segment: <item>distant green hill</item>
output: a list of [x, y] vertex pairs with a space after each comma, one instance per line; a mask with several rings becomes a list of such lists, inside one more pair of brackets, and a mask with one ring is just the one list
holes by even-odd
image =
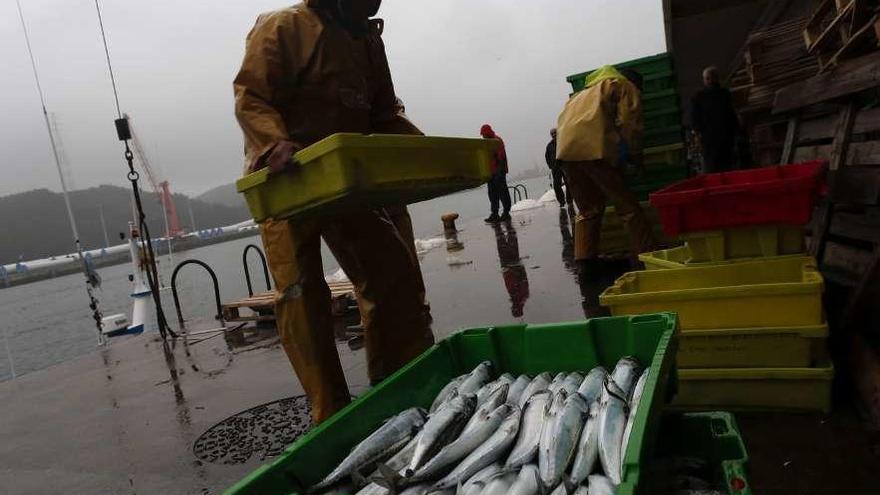
[[[0, 244], [0, 264], [12, 263], [21, 258], [26, 260], [64, 254], [75, 251], [62, 195], [44, 188], [0, 197], [0, 230], [2, 237]], [[69, 193], [84, 249], [96, 249], [104, 246], [104, 239], [100, 222], [99, 204], [103, 209], [110, 245], [119, 244], [119, 232], [127, 232], [132, 213], [131, 190], [120, 187], [105, 185]], [[202, 229], [234, 224], [248, 219], [249, 215], [242, 202], [232, 206], [190, 198], [176, 193], [174, 197], [181, 225], [188, 230], [192, 228], [189, 212], [190, 205], [197, 228]], [[165, 233], [161, 206], [155, 194], [141, 192], [150, 232], [157, 237]]]
[[197, 200], [209, 203], [238, 208], [247, 208], [243, 196], [236, 191], [235, 184], [227, 184], [216, 187], [205, 192], [195, 198]]

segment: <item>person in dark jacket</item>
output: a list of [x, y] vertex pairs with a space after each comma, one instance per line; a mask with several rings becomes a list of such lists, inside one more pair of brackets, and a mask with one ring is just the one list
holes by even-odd
[[702, 150], [704, 164], [703, 173], [710, 173], [726, 171], [735, 168], [734, 149], [739, 126], [737, 115], [733, 105], [731, 94], [726, 88], [721, 87], [717, 67], [708, 67], [703, 72], [704, 87], [694, 97], [692, 101], [692, 124]]
[[563, 186], [565, 179], [563, 170], [560, 163], [556, 158], [556, 153], [557, 143], [556, 138], [557, 132], [556, 127], [550, 130], [551, 140], [547, 145], [545, 153], [545, 160], [551, 171], [553, 188], [560, 207], [564, 207], [566, 203], [566, 195]]
[[[500, 136], [498, 136], [489, 124], [484, 124], [481, 128], [480, 133], [483, 138], [488, 139], [495, 139], [499, 141], [500, 145], [493, 157], [491, 167], [492, 176], [488, 183], [488, 194], [490, 202], [490, 216], [484, 220], [487, 223], [495, 223], [503, 221], [510, 221], [511, 199], [506, 180], [506, 176], [508, 172], [508, 163], [504, 143]], [[503, 212], [499, 217], [499, 202], [503, 208]]]

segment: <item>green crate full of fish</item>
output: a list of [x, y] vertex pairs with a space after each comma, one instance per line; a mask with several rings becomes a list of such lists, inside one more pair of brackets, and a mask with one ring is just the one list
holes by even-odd
[[292, 445], [271, 464], [263, 466], [228, 490], [228, 494], [272, 494], [343, 493], [364, 495], [405, 494], [581, 493], [626, 495], [640, 493], [641, 465], [651, 456], [662, 409], [677, 385], [674, 369], [678, 323], [675, 314], [658, 314], [601, 318], [573, 323], [503, 326], [465, 330], [443, 340]]

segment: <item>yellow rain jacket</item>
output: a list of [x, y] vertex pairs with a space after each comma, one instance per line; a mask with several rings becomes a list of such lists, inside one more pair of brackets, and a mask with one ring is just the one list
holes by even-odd
[[[411, 220], [404, 206], [379, 210], [363, 210], [299, 220], [271, 219], [261, 224], [262, 237], [276, 289], [275, 314], [281, 342], [311, 403], [314, 422], [321, 422], [349, 403], [350, 396], [335, 340], [330, 291], [324, 279], [321, 252], [322, 238], [353, 283], [364, 328], [368, 378], [375, 382], [383, 379], [428, 348], [434, 341], [426, 316], [424, 285], [414, 247]], [[290, 141], [301, 149], [336, 132], [421, 134], [406, 117], [394, 90], [381, 36], [382, 21], [371, 19], [369, 33], [353, 37], [333, 16], [330, 7], [335, 0], [308, 0], [300, 4], [261, 15], [247, 38], [246, 54], [234, 82], [236, 116], [245, 137], [246, 171], [260, 169], [268, 153], [279, 141]]]
[[307, 0], [300, 4], [260, 15], [247, 39], [247, 51], [240, 70], [234, 81], [236, 115], [244, 133], [246, 149], [246, 172], [262, 167], [261, 161], [277, 142], [284, 140], [292, 141], [300, 148], [304, 148], [334, 133], [343, 132], [366, 133], [422, 134], [406, 117], [402, 105], [395, 95], [382, 37], [383, 22], [377, 18], [370, 21], [370, 33], [360, 39], [352, 39], [337, 22], [332, 20], [323, 5], [336, 0]]
[[589, 74], [585, 89], [572, 96], [565, 105], [557, 124], [557, 159], [567, 162], [604, 160], [612, 164], [617, 164], [618, 147], [621, 140], [627, 144], [631, 154], [641, 153], [641, 135], [643, 130], [640, 91], [612, 66], [605, 66]]

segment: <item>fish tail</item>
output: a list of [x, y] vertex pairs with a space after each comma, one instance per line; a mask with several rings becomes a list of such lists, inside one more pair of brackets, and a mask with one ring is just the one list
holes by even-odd
[[372, 481], [386, 489], [392, 494], [397, 493], [399, 488], [401, 488], [405, 482], [404, 478], [396, 471], [389, 467], [384, 463], [379, 463], [377, 467], [378, 475], [373, 478]]

